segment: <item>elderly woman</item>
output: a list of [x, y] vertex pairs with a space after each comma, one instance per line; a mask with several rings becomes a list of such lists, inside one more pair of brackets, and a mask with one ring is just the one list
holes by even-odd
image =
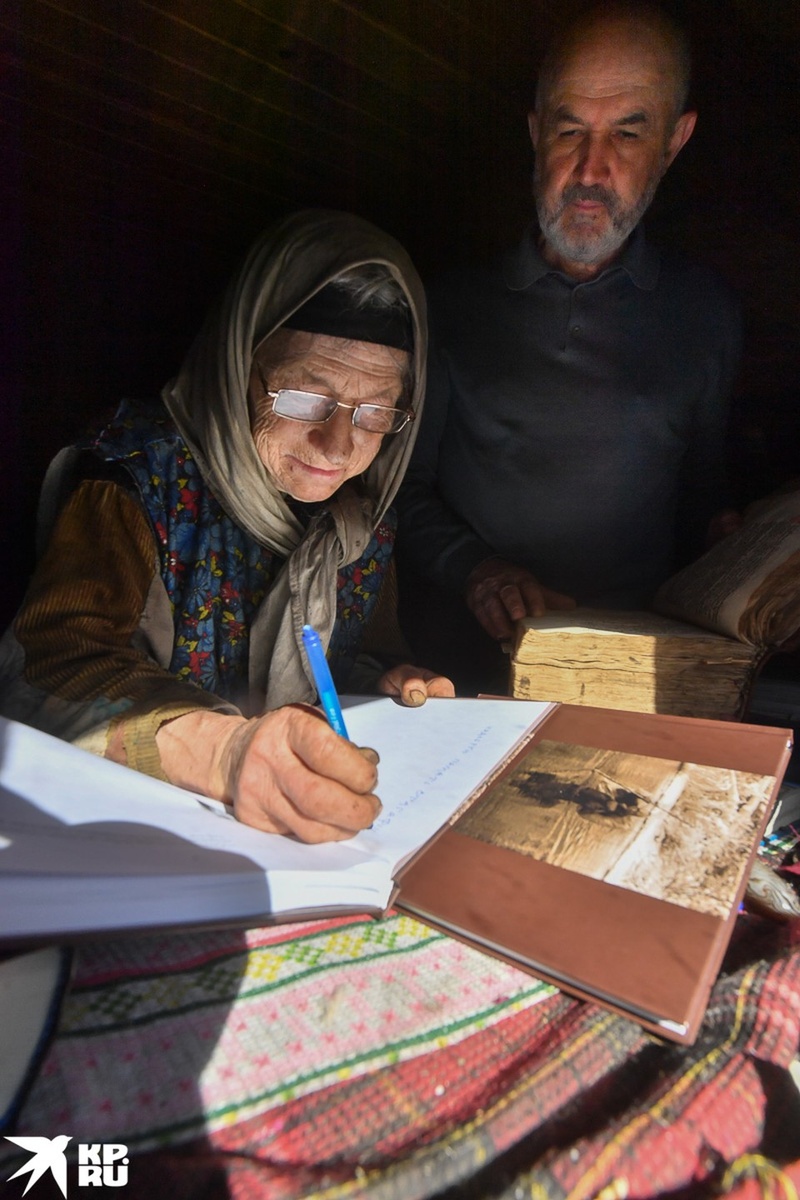
[[[338, 687], [357, 689], [373, 661], [364, 657], [392, 554], [395, 521], [390, 506], [410, 455], [423, 398], [426, 335], [423, 290], [410, 260], [398, 244], [362, 219], [336, 212], [304, 211], [283, 220], [255, 244], [157, 406], [123, 405], [102, 433], [60, 456], [43, 493], [59, 495], [59, 513], [22, 608], [4, 643], [2, 711], [145, 772], [232, 804], [239, 820], [309, 841], [342, 839], [371, 824], [379, 810], [375, 757], [337, 736], [311, 706], [317, 696], [300, 640], [304, 623], [318, 630]], [[407, 664], [373, 676], [375, 687], [408, 703], [453, 693], [449, 681]]]

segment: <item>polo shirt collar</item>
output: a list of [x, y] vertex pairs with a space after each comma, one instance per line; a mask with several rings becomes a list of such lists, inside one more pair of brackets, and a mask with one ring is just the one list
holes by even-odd
[[[652, 290], [656, 285], [659, 272], [659, 253], [646, 239], [641, 222], [633, 231], [620, 256], [595, 278], [599, 280], [615, 270], [625, 270], [635, 285], [643, 290]], [[504, 274], [506, 283], [511, 291], [520, 291], [526, 289], [548, 274], [564, 274], [544, 260], [538, 248], [538, 227], [532, 224], [527, 230], [519, 246], [507, 258]]]

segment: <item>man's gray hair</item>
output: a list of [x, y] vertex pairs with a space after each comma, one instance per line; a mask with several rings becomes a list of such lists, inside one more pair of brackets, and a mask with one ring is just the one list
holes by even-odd
[[676, 119], [686, 110], [691, 80], [691, 50], [687, 34], [681, 25], [652, 0], [590, 0], [556, 35], [547, 50], [540, 66], [535, 99], [536, 111], [541, 112], [546, 103], [574, 49], [585, 39], [593, 27], [616, 21], [656, 35], [662, 40], [673, 61], [673, 79]]

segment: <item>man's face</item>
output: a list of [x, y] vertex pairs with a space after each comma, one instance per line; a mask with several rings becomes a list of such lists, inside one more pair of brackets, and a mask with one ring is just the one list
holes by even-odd
[[615, 257], [648, 206], [663, 174], [692, 131], [697, 114], [685, 113], [675, 121], [671, 58], [657, 41], [633, 41], [629, 32], [614, 25], [593, 31], [592, 36], [573, 50], [539, 112], [530, 114], [530, 131], [536, 155], [534, 191], [547, 260], [575, 275], [590, 276]]
[[287, 419], [272, 413], [272, 401], [265, 395], [262, 376], [271, 392], [287, 388], [330, 396], [349, 405], [366, 402], [397, 407], [403, 394], [404, 371], [409, 357], [406, 352], [376, 344], [282, 328], [257, 351], [249, 386], [251, 428], [257, 452], [278, 490], [306, 503], [330, 498], [345, 481], [365, 471], [379, 451], [383, 436], [353, 427], [351, 409], [339, 408], [326, 422], [310, 423]]

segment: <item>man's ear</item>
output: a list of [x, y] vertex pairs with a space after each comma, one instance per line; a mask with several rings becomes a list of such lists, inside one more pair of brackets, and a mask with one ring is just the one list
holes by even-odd
[[697, 114], [694, 110], [683, 113], [677, 120], [667, 146], [664, 162], [664, 172], [671, 164], [677, 155], [692, 135], [697, 119]]
[[535, 111], [528, 112], [528, 124], [530, 137], [534, 150], [536, 150], [539, 133], [539, 121]]

